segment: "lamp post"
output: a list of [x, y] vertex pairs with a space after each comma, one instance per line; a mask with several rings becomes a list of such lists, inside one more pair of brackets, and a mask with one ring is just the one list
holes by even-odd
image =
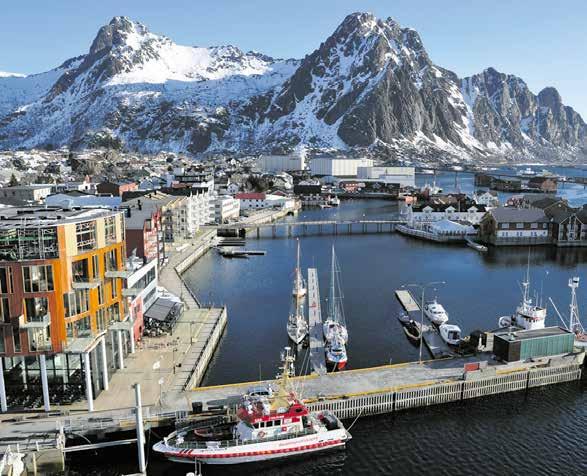
[[401, 287], [411, 287], [415, 288], [420, 289], [421, 293], [421, 300], [420, 304], [421, 316], [421, 320], [419, 350], [419, 364], [422, 364], [422, 356], [423, 334], [424, 305], [425, 291], [428, 287], [447, 284], [445, 281], [432, 281], [434, 282], [422, 283], [418, 283], [408, 284]]

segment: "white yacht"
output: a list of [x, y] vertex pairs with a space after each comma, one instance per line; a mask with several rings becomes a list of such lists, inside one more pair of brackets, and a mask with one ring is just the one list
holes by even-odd
[[439, 326], [440, 335], [443, 340], [448, 344], [452, 346], [457, 346], [460, 344], [462, 337], [461, 330], [459, 326], [452, 324], [445, 323]]
[[301, 344], [308, 333], [308, 324], [306, 320], [304, 311], [305, 297], [307, 293], [302, 274], [300, 264], [300, 245], [298, 239], [297, 248], [297, 252], [296, 267], [294, 273], [294, 284], [292, 294], [292, 302], [287, 324], [287, 332], [290, 339], [296, 344]]
[[424, 313], [429, 320], [436, 325], [440, 325], [445, 323], [449, 320], [448, 314], [442, 304], [438, 303], [436, 297], [433, 301], [427, 302], [424, 306]]

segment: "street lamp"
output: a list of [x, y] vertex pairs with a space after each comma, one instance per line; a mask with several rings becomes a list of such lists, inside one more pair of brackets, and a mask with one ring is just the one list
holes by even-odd
[[446, 281], [433, 281], [435, 282], [422, 283], [418, 283], [408, 284], [401, 287], [410, 287], [417, 288], [421, 290], [421, 300], [420, 304], [421, 314], [421, 320], [419, 350], [419, 364], [422, 364], [422, 355], [423, 333], [424, 304], [425, 290], [429, 287], [446, 284]]

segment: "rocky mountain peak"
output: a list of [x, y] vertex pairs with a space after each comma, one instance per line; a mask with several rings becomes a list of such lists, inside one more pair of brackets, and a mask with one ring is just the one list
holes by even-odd
[[541, 106], [547, 107], [552, 110], [557, 110], [561, 108], [563, 104], [562, 99], [557, 89], [553, 87], [546, 87], [539, 92], [538, 97], [539, 102]]
[[104, 51], [114, 47], [126, 44], [132, 35], [143, 36], [149, 34], [148, 29], [140, 23], [133, 21], [126, 17], [118, 16], [113, 18], [108, 24], [100, 28], [90, 48], [89, 55], [97, 55]]
[[[76, 57], [44, 75], [21, 78], [32, 85], [18, 86], [19, 78], [0, 78], [0, 147], [29, 147], [43, 144], [85, 146], [120, 144], [127, 148], [153, 152], [164, 150], [199, 152], [227, 150], [252, 151], [269, 150], [278, 144], [287, 148], [299, 144], [336, 149], [371, 148], [395, 158], [435, 157], [443, 161], [469, 157], [497, 155], [521, 157], [560, 151], [566, 155], [578, 154], [586, 147], [587, 127], [576, 111], [565, 105], [553, 87], [534, 95], [521, 78], [490, 68], [464, 79], [432, 62], [417, 31], [400, 25], [394, 18], [380, 19], [369, 13], [358, 12], [348, 15], [320, 46], [300, 61], [275, 59], [258, 52], [244, 52], [235, 46], [193, 47], [177, 45], [166, 37], [152, 34], [145, 26], [126, 17], [115, 17], [98, 31], [87, 55]], [[21, 95], [26, 88], [37, 93]]]

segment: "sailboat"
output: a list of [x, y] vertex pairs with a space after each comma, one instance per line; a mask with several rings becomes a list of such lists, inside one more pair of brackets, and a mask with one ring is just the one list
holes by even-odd
[[323, 324], [323, 331], [325, 342], [326, 361], [333, 367], [339, 370], [343, 369], [346, 365], [348, 358], [346, 350], [346, 345], [348, 341], [348, 333], [344, 317], [340, 279], [340, 272], [333, 245], [332, 249], [331, 268], [331, 276], [329, 300], [327, 314], [327, 318]]
[[292, 294], [292, 302], [287, 324], [287, 332], [290, 339], [296, 344], [300, 344], [304, 339], [308, 333], [308, 324], [304, 315], [304, 307], [305, 297], [307, 292], [301, 272], [300, 261], [300, 245], [298, 239], [297, 248], [297, 253], [296, 266], [294, 274], [294, 282]]

